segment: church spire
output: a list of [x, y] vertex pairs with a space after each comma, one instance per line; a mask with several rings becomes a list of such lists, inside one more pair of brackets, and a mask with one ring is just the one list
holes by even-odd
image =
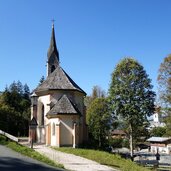
[[55, 37], [54, 24], [54, 19], [52, 22], [52, 30], [50, 44], [48, 51], [48, 58], [50, 58], [50, 57], [54, 52], [54, 56], [55, 54], [59, 62], [59, 54], [57, 49]]
[[52, 30], [50, 44], [47, 55], [48, 58], [47, 63], [47, 75], [48, 75], [54, 71], [59, 64], [59, 55], [56, 44], [55, 35], [54, 24], [54, 20], [52, 20]]

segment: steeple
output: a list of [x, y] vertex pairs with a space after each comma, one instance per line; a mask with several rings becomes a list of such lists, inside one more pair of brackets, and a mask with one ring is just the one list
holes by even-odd
[[54, 71], [59, 64], [59, 55], [56, 44], [55, 36], [54, 23], [54, 19], [52, 22], [52, 30], [50, 44], [47, 55], [48, 60], [47, 58], [47, 76]]

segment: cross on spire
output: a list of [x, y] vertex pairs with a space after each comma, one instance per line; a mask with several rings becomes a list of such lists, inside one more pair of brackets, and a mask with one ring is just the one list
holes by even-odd
[[54, 24], [55, 20], [54, 19], [50, 20], [52, 21], [52, 27], [54, 27]]

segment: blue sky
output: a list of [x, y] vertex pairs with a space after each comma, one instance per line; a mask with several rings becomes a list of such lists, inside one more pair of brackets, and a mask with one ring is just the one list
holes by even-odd
[[0, 0], [0, 91], [3, 91], [6, 85], [10, 85], [14, 81], [20, 80], [23, 84], [27, 83], [31, 90], [36, 87], [42, 75], [46, 76], [46, 67], [47, 51], [49, 46], [51, 33], [51, 20], [55, 18], [55, 30], [57, 45], [60, 56], [60, 65], [83, 90], [90, 94], [93, 86], [98, 85], [104, 90], [108, 90], [112, 72], [119, 61], [125, 57], [132, 57], [138, 60], [144, 67], [152, 82], [155, 92], [157, 89], [157, 77], [160, 64], [167, 55], [171, 53], [171, 0], [78, 0]]

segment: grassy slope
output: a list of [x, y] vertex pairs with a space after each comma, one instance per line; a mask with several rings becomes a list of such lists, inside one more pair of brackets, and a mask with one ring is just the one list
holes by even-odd
[[144, 168], [139, 166], [132, 162], [133, 161], [127, 160], [122, 158], [118, 155], [111, 154], [103, 151], [91, 150], [86, 149], [82, 149], [64, 148], [54, 148], [59, 151], [60, 151], [77, 155], [85, 158], [90, 159], [102, 164], [110, 166], [122, 171], [150, 171], [146, 168]]
[[4, 145], [10, 148], [15, 151], [20, 153], [24, 155], [32, 158], [45, 163], [52, 166], [60, 168], [64, 168], [65, 167], [61, 164], [56, 163], [48, 158], [35, 151], [34, 150], [24, 146], [18, 144], [14, 142], [8, 141], [6, 141], [6, 138], [2, 136], [0, 136], [0, 144], [3, 145]]

